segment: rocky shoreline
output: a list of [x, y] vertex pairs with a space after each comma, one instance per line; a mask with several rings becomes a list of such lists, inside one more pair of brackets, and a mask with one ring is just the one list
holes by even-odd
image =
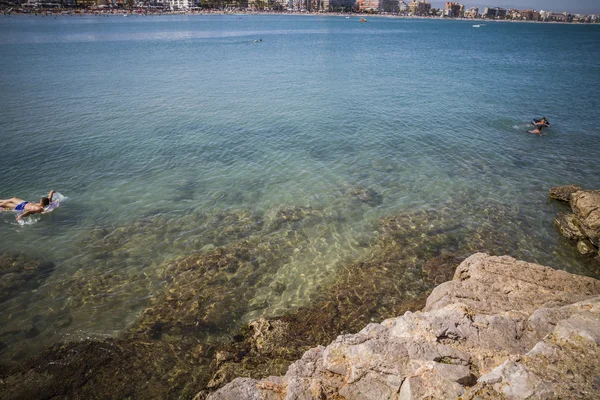
[[370, 324], [357, 334], [340, 336], [326, 347], [321, 346], [310, 349], [281, 376], [262, 379], [238, 378], [209, 396], [210, 400], [243, 399], [414, 399], [558, 398], [593, 398], [600, 390], [600, 365], [596, 362], [600, 356], [600, 281], [509, 258], [478, 253], [465, 260], [457, 269], [453, 279], [435, 288], [422, 312], [408, 312], [400, 317]]
[[[519, 362], [561, 322], [582, 311], [597, 312], [590, 299], [599, 295], [597, 280], [503, 257], [477, 254], [460, 263], [469, 255], [483, 251], [492, 255], [511, 254], [533, 238], [518, 225], [512, 230], [499, 230], [512, 215], [510, 210], [488, 201], [476, 221], [448, 218], [462, 208], [473, 211], [475, 204], [466, 196], [432, 210], [402, 213], [382, 218], [372, 227], [373, 237], [360, 243], [366, 255], [341, 262], [334, 277], [310, 303], [270, 318], [241, 323], [238, 316], [253, 310], [251, 302], [266, 291], [276, 295], [286, 290], [286, 280], [277, 272], [288, 263], [294, 250], [315, 236], [327, 238], [321, 227], [342, 217], [324, 210], [307, 207], [284, 207], [258, 215], [243, 211], [187, 218], [185, 224], [172, 220], [169, 229], [177, 234], [202, 225], [202, 234], [177, 244], [195, 250], [166, 261], [153, 271], [163, 283], [155, 289], [147, 307], [125, 331], [109, 339], [95, 338], [56, 344], [29, 358], [0, 341], [0, 352], [11, 362], [0, 365], [0, 392], [2, 399], [95, 398], [239, 398], [258, 396], [278, 398], [289, 392], [302, 398], [314, 398], [302, 384], [319, 385], [324, 375], [334, 380], [319, 395], [326, 398], [365, 398], [361, 387], [372, 379], [377, 396], [408, 394], [417, 399], [426, 379], [449, 385], [448, 394], [491, 393], [494, 386], [486, 381], [490, 373], [524, 375], [523, 368], [537, 375], [542, 389], [563, 393], [549, 373]], [[90, 242], [97, 250], [69, 281], [52, 283], [58, 295], [67, 291], [75, 307], [84, 303], [112, 300], [106, 295], [118, 286], [125, 299], [148, 289], [130, 285], [123, 273], [105, 273], [111, 259], [137, 255], [149, 237], [162, 238], [165, 224], [160, 218], [150, 218], [130, 227], [104, 228], [81, 240]], [[411, 335], [371, 359], [382, 363], [398, 348], [397, 366], [374, 367], [324, 363], [324, 345], [337, 346], [349, 361], [357, 344], [386, 348], [390, 327], [404, 317]], [[7, 295], [38, 287], [52, 272], [54, 264], [15, 256], [0, 256], [0, 271], [5, 271]], [[571, 200], [574, 224], [591, 244], [598, 243], [593, 217], [599, 209], [596, 198], [577, 188], [553, 188], [550, 196]], [[33, 338], [71, 324], [70, 309], [45, 320], [43, 315], [22, 330], [3, 332], [4, 337]], [[566, 373], [582, 393], [597, 386], [595, 367], [583, 363], [555, 373], [561, 378]], [[367, 188], [344, 187], [341, 193], [357, 212], [380, 203], [380, 195]], [[561, 342], [546, 344], [568, 349], [557, 362], [574, 362], [581, 349]], [[311, 376], [291, 377], [306, 359], [312, 364]], [[441, 335], [427, 319], [434, 312], [445, 330]], [[160, 251], [174, 245], [168, 238], [152, 244]], [[596, 269], [600, 258], [593, 251], [584, 258]], [[538, 326], [532, 316], [544, 314], [547, 321]], [[479, 343], [483, 326], [490, 342]], [[343, 387], [355, 377], [358, 386]], [[591, 354], [598, 349], [591, 345], [585, 348]], [[390, 377], [383, 385], [379, 373]], [[504, 370], [493, 370], [507, 362]], [[455, 320], [454, 327], [442, 324]]]

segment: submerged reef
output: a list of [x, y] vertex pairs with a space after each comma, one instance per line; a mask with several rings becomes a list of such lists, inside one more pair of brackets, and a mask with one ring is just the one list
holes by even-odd
[[7, 300], [12, 296], [26, 289], [32, 289], [40, 285], [52, 272], [54, 265], [52, 262], [31, 259], [24, 254], [18, 254], [0, 253], [0, 302]]
[[[377, 219], [364, 229], [367, 234], [347, 246], [354, 251], [344, 258], [337, 257], [331, 267], [308, 277], [293, 268], [300, 261], [302, 268], [310, 267], [311, 257], [320, 262], [333, 243], [339, 226], [348, 221], [336, 212], [310, 207], [281, 207], [262, 213], [240, 210], [171, 218], [161, 215], [146, 218], [126, 227], [99, 228], [81, 239], [81, 247], [94, 250], [78, 259], [74, 274], [60, 281], [49, 281], [45, 288], [56, 296], [66, 292], [70, 311], [57, 320], [70, 324], [70, 318], [88, 311], [87, 305], [102, 305], [98, 313], [118, 312], [123, 303], [138, 311], [137, 317], [111, 339], [95, 338], [55, 345], [24, 361], [22, 356], [12, 355], [12, 363], [0, 367], [0, 391], [6, 399], [68, 397], [91, 398], [204, 398], [238, 376], [260, 379], [270, 375], [280, 375], [307, 350], [316, 345], [327, 345], [339, 335], [359, 332], [365, 325], [424, 308], [427, 297], [436, 285], [451, 278], [460, 262], [471, 254], [480, 251], [498, 255], [518, 253], [520, 248], [537, 245], [528, 232], [527, 220], [505, 207], [494, 203], [476, 204], [465, 195], [435, 209], [401, 213]], [[373, 206], [359, 198], [361, 192], [349, 192], [349, 202], [357, 207]], [[478, 218], [461, 217], [470, 215], [475, 208]], [[144, 251], [156, 258], [140, 257]], [[515, 221], [505, 230], [507, 220]], [[459, 210], [461, 218], [453, 217]]]

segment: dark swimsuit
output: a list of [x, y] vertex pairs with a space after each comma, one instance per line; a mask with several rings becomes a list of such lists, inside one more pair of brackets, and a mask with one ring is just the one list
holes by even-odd
[[17, 211], [23, 211], [25, 206], [25, 205], [29, 202], [25, 201], [21, 203], [16, 206], [14, 210]]

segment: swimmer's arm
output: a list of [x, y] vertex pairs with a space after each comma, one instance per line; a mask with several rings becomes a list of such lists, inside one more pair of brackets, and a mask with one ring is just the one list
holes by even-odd
[[35, 213], [31, 211], [27, 211], [17, 216], [16, 220], [20, 221], [21, 220], [25, 217], [29, 215], [33, 214]]
[[51, 202], [52, 201], [52, 197], [55, 192], [54, 190], [51, 190], [48, 196], [48, 198]]

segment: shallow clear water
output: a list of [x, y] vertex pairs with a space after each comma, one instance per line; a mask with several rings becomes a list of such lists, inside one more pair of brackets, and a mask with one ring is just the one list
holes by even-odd
[[[35, 201], [53, 188], [69, 198], [60, 208], [21, 227], [10, 213], [0, 214], [0, 251], [20, 251], [55, 264], [54, 272], [39, 287], [24, 292], [0, 305], [3, 320], [0, 340], [24, 351], [67, 338], [116, 334], [133, 321], [162, 283], [155, 271], [167, 260], [232, 240], [213, 236], [256, 213], [267, 221], [283, 207], [310, 207], [326, 215], [324, 224], [302, 227], [308, 238], [294, 249], [289, 261], [273, 272], [273, 279], [288, 283], [284, 292], [271, 290], [265, 281], [242, 320], [280, 313], [310, 301], [321, 288], [335, 279], [336, 270], [344, 260], [357, 258], [369, 251], [359, 243], [375, 235], [373, 224], [380, 217], [451, 205], [448, 216], [467, 227], [485, 225], [489, 205], [504, 208], [506, 224], [492, 228], [516, 234], [506, 248], [513, 256], [578, 273], [597, 276], [556, 233], [551, 223], [560, 207], [546, 199], [549, 187], [574, 183], [590, 189], [599, 189], [600, 132], [595, 115], [600, 106], [600, 26], [493, 23], [476, 30], [468, 22], [371, 18], [363, 25], [355, 18], [287, 16], [214, 16], [108, 17], [49, 17], [17, 16], [0, 18], [0, 161], [0, 199], [16, 196]], [[526, 134], [528, 121], [545, 114], [553, 125], [542, 137]], [[348, 201], [348, 193], [363, 189], [378, 195], [373, 202]], [[42, 333], [31, 338], [9, 332], [26, 331], [33, 325]], [[52, 322], [37, 324], [47, 314]]]

